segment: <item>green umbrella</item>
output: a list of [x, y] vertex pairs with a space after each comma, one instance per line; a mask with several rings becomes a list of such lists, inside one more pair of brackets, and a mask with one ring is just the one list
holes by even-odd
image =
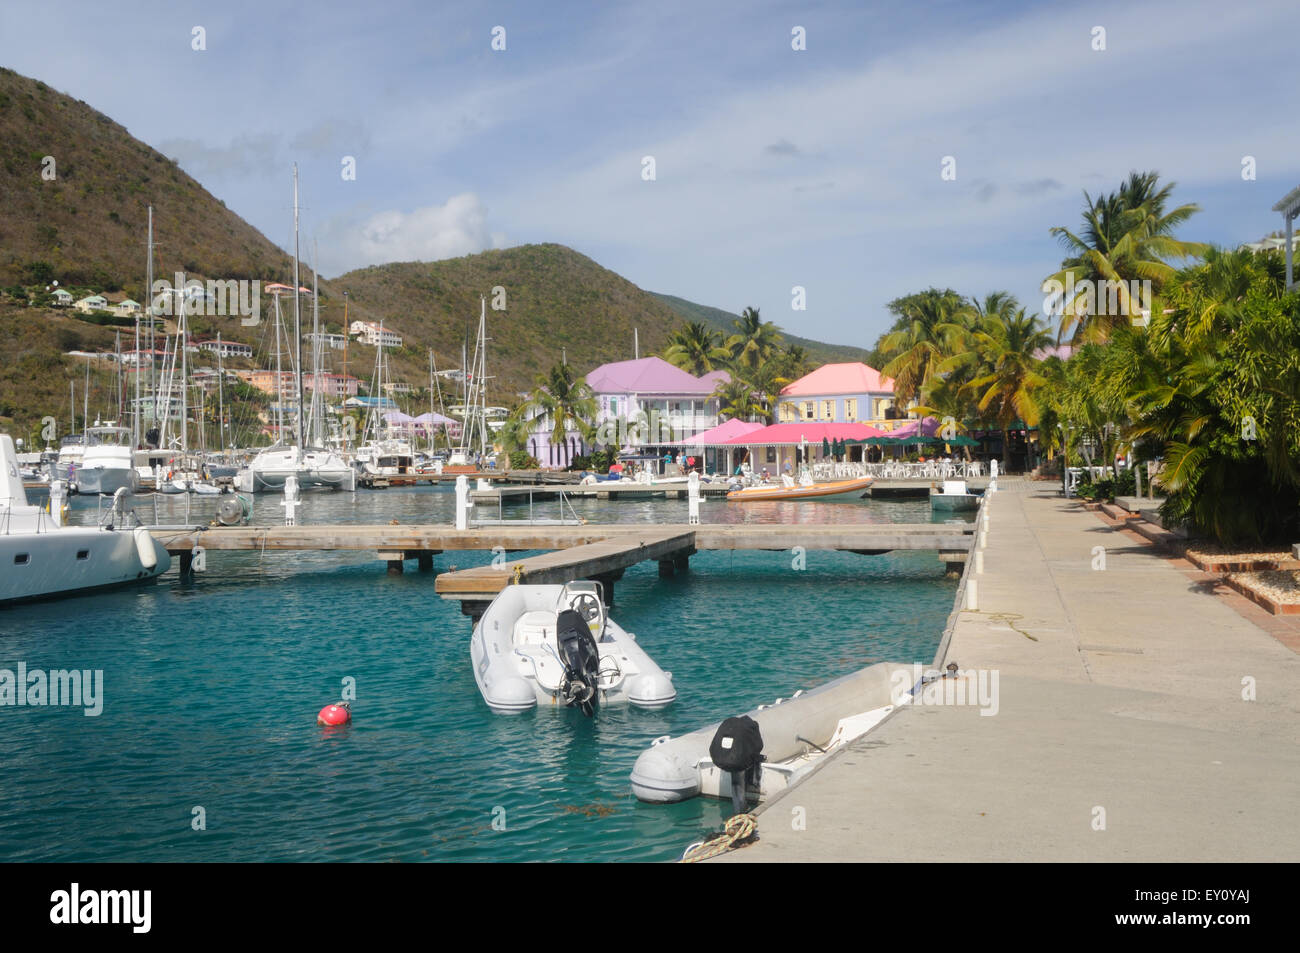
[[824, 436], [822, 443], [822, 452], [824, 458], [829, 458], [832, 454], [832, 448], [826, 436]]
[[958, 435], [945, 442], [954, 446], [975, 446], [979, 445], [979, 441], [968, 436], [962, 435]]

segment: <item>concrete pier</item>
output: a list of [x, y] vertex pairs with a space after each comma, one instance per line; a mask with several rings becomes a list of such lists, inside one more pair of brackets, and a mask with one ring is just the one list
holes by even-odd
[[991, 705], [913, 705], [898, 709], [883, 725], [826, 761], [808, 780], [761, 808], [758, 843], [719, 858], [723, 862], [817, 861], [1293, 861], [1300, 856], [1300, 825], [1294, 823], [1300, 788], [1300, 622], [1274, 618], [1123, 528], [1058, 497], [1049, 484], [1027, 484], [1023, 492], [1000, 492], [988, 503], [991, 525], [978, 578], [978, 611], [956, 611], [934, 668], [950, 663], [989, 674]]

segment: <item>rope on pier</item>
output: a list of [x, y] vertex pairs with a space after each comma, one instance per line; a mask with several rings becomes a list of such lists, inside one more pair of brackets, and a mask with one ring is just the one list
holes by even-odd
[[757, 820], [752, 813], [733, 814], [725, 823], [723, 832], [706, 841], [689, 846], [681, 858], [680, 863], [695, 863], [718, 856], [731, 850], [740, 842], [749, 839], [757, 829]]

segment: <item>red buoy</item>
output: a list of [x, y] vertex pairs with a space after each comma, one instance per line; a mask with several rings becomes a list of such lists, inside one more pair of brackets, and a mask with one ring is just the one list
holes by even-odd
[[337, 726], [348, 724], [351, 720], [350, 705], [345, 701], [325, 706], [319, 713], [317, 721], [318, 725]]

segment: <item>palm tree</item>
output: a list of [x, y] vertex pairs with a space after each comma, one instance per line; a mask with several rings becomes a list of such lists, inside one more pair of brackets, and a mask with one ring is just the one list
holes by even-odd
[[737, 378], [733, 378], [726, 381], [718, 383], [712, 395], [719, 403], [719, 415], [731, 419], [749, 420], [755, 417], [766, 417], [767, 411], [750, 384]]
[[889, 304], [889, 310], [896, 315], [896, 320], [890, 331], [881, 337], [877, 347], [887, 361], [881, 372], [894, 379], [897, 403], [905, 408], [910, 401], [919, 399], [940, 369], [940, 365], [951, 356], [951, 338], [959, 327], [964, 304], [962, 299], [955, 291], [932, 289], [897, 299]]
[[1028, 427], [1037, 426], [1040, 417], [1039, 406], [1033, 391], [1046, 382], [1037, 369], [1037, 353], [1052, 343], [1051, 335], [1035, 315], [1027, 315], [1022, 307], [1010, 318], [999, 312], [986, 316], [972, 333], [972, 341], [980, 359], [979, 372], [966, 386], [975, 398], [977, 410], [995, 421], [1002, 431], [1004, 464], [1009, 462], [1009, 433], [1013, 422], [1019, 419]]
[[811, 369], [813, 362], [811, 357], [802, 345], [788, 345], [774, 357], [782, 375], [790, 380], [795, 380], [805, 375]]
[[730, 353], [722, 344], [721, 333], [710, 328], [702, 322], [688, 322], [671, 335], [663, 356], [669, 362], [695, 376], [700, 376], [716, 369], [728, 360]]
[[563, 445], [572, 431], [586, 441], [590, 441], [594, 432], [593, 422], [598, 410], [596, 398], [584, 379], [578, 379], [568, 363], [560, 363], [553, 366], [548, 373], [537, 377], [536, 386], [519, 412], [522, 416], [534, 421], [543, 418], [551, 423], [551, 445]]
[[[1069, 253], [1060, 271], [1044, 280], [1044, 286], [1077, 287], [1061, 304], [1060, 338], [1070, 334], [1073, 341], [1106, 341], [1117, 324], [1128, 323], [1145, 308], [1158, 311], [1157, 301], [1132, 301], [1129, 281], [1150, 281], [1153, 299], [1176, 272], [1167, 260], [1194, 257], [1208, 250], [1204, 244], [1178, 241], [1172, 232], [1200, 209], [1193, 203], [1165, 211], [1175, 183], [1159, 187], [1157, 172], [1133, 173], [1117, 192], [1094, 198], [1086, 192], [1081, 235], [1061, 226], [1050, 229]], [[1113, 289], [1119, 313], [1097, 313], [1097, 299], [1106, 288]]]
[[771, 422], [777, 399], [782, 389], [792, 381], [786, 376], [780, 361], [776, 359], [768, 359], [757, 367], [747, 372], [741, 379], [755, 396], [764, 417]]
[[774, 323], [761, 321], [758, 308], [747, 307], [733, 323], [737, 330], [725, 343], [731, 355], [731, 364], [733, 368], [756, 368], [769, 358], [778, 348], [783, 337]]
[[1282, 291], [1282, 257], [1275, 252], [1210, 252], [1201, 264], [1182, 271], [1169, 285], [1169, 310], [1153, 318], [1149, 347], [1132, 362], [1138, 369], [1130, 388], [1134, 437], [1153, 440], [1164, 461], [1160, 480], [1168, 495], [1161, 514], [1225, 542], [1289, 540], [1300, 526], [1300, 354], [1294, 344], [1300, 337], [1300, 298]]

